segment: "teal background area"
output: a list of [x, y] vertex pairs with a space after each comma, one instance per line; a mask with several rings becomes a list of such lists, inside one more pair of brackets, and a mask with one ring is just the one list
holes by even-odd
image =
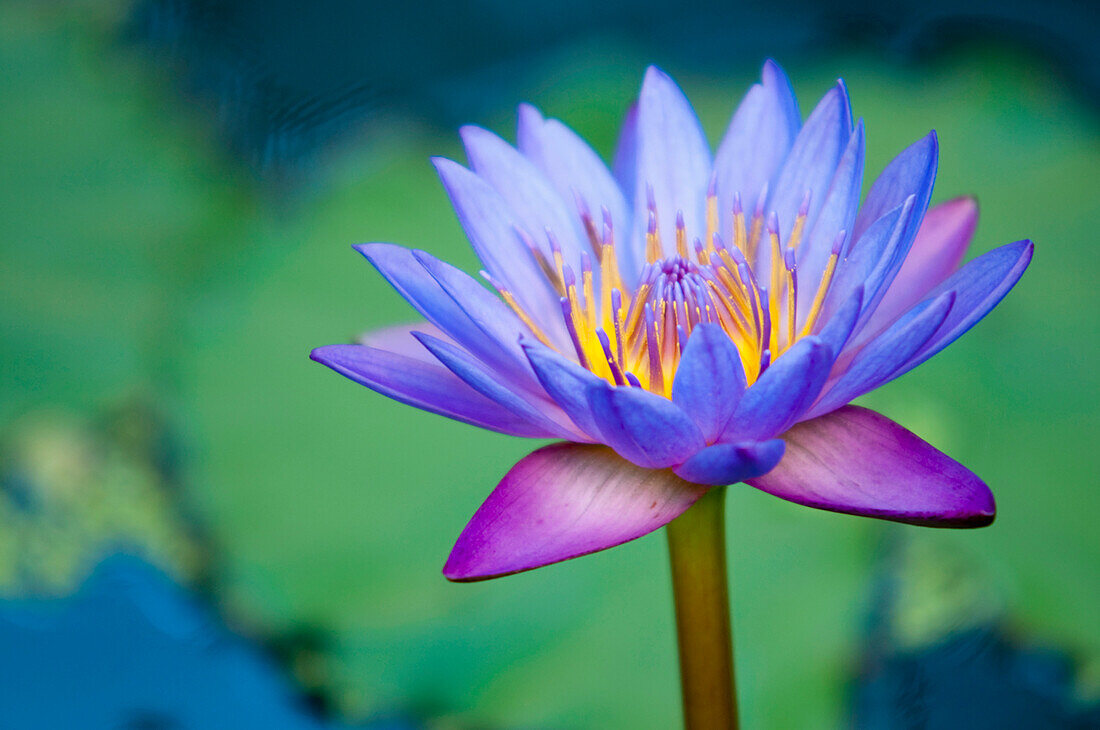
[[[215, 547], [205, 589], [231, 625], [261, 637], [310, 631], [326, 637], [309, 667], [288, 666], [351, 721], [411, 706], [458, 727], [604, 728], [676, 726], [679, 700], [666, 547], [661, 532], [600, 554], [504, 579], [469, 586], [449, 584], [439, 571], [462, 526], [510, 465], [539, 444], [483, 432], [388, 401], [308, 360], [311, 347], [350, 340], [366, 329], [411, 320], [413, 312], [353, 250], [353, 242], [390, 241], [424, 249], [471, 272], [477, 267], [428, 160], [433, 154], [462, 159], [457, 135], [396, 114], [378, 116], [357, 136], [326, 154], [293, 190], [261, 189], [217, 150], [198, 111], [172, 93], [161, 71], [112, 37], [121, 9], [97, 5], [0, 4], [0, 217], [0, 428], [10, 444], [42, 413], [83, 417], [135, 396], [155, 403], [179, 434], [186, 505]], [[1100, 317], [1099, 195], [1100, 129], [1096, 112], [1046, 61], [1002, 44], [968, 45], [916, 68], [857, 51], [785, 63], [806, 114], [836, 76], [843, 76], [868, 132], [867, 183], [901, 148], [935, 127], [942, 148], [934, 201], [975, 193], [982, 208], [972, 256], [1021, 237], [1036, 241], [1035, 260], [1019, 285], [985, 321], [935, 359], [864, 400], [981, 474], [996, 493], [999, 515], [991, 529], [936, 531], [808, 510], [741, 486], [731, 488], [727, 515], [737, 667], [746, 728], [830, 728], [840, 724], [867, 605], [868, 585], [883, 540], [899, 538], [962, 563], [1020, 636], [1065, 647], [1081, 661], [1084, 695], [1100, 696], [1100, 471], [1097, 467]], [[638, 49], [583, 46], [564, 50], [525, 79], [526, 99], [571, 125], [607, 156], [648, 59]], [[672, 71], [694, 103], [713, 144], [759, 69], [755, 64], [728, 78]], [[11, 594], [19, 583], [9, 567], [28, 540], [9, 508], [0, 513], [0, 587]], [[513, 111], [502, 107], [475, 121], [513, 138]]]

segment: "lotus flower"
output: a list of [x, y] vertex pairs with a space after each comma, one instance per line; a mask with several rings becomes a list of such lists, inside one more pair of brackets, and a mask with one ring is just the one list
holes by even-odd
[[532, 452], [513, 467], [466, 526], [443, 571], [451, 580], [475, 580], [521, 571], [607, 548], [649, 533], [679, 516], [712, 486], [741, 482], [790, 501], [821, 509], [926, 525], [968, 527], [989, 524], [996, 512], [991, 491], [975, 474], [888, 418], [848, 402], [927, 361], [986, 315], [1018, 280], [1033, 255], [1031, 241], [1013, 242], [959, 266], [976, 224], [977, 204], [966, 197], [928, 208], [937, 166], [937, 138], [932, 132], [900, 153], [883, 171], [860, 204], [865, 145], [862, 119], [853, 124], [843, 81], [828, 91], [803, 123], [786, 74], [770, 60], [737, 109], [714, 157], [691, 106], [672, 78], [655, 68], [647, 70], [638, 101], [627, 114], [612, 169], [570, 128], [526, 105], [520, 107], [516, 147], [478, 126], [461, 129], [470, 167], [445, 159], [433, 160], [466, 234], [484, 266], [485, 285], [427, 253], [380, 242], [356, 247], [426, 321], [371, 333], [360, 343], [314, 349], [312, 358], [383, 395], [434, 413], [505, 434], [560, 441]]

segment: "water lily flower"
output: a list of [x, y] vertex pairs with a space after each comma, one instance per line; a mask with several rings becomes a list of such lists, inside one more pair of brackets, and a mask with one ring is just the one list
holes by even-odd
[[484, 266], [483, 283], [427, 253], [380, 242], [356, 247], [425, 321], [371, 333], [360, 343], [314, 349], [312, 358], [383, 395], [434, 413], [505, 434], [559, 441], [531, 452], [510, 470], [463, 531], [443, 571], [451, 580], [474, 580], [522, 571], [618, 545], [668, 524], [715, 486], [741, 482], [792, 502], [827, 510], [924, 525], [968, 527], [991, 523], [995, 509], [990, 489], [969, 470], [890, 419], [849, 402], [931, 358], [985, 316], [1018, 280], [1032, 257], [1031, 241], [1010, 243], [960, 265], [976, 224], [978, 207], [967, 197], [928, 208], [937, 168], [937, 139], [933, 131], [894, 158], [860, 202], [865, 148], [863, 120], [853, 123], [846, 87], [838, 80], [803, 122], [789, 82], [779, 66], [770, 61], [738, 107], [713, 157], [694, 110], [674, 81], [656, 67], [647, 70], [637, 103], [629, 110], [611, 168], [576, 133], [528, 105], [520, 106], [516, 147], [478, 126], [460, 130], [470, 166], [443, 159], [433, 160], [466, 234]]

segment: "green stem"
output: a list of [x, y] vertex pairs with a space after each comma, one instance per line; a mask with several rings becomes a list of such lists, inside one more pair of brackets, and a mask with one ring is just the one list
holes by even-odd
[[738, 724], [732, 649], [732, 637], [729, 608], [724, 530], [724, 506], [725, 486], [709, 490], [693, 507], [667, 526], [672, 572], [679, 652], [683, 709], [686, 730], [737, 730]]

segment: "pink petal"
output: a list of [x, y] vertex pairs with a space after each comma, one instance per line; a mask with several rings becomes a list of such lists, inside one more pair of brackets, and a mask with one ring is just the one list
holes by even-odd
[[749, 485], [796, 503], [827, 510], [922, 525], [945, 527], [978, 527], [990, 524], [995, 516], [994, 498], [987, 486], [969, 470], [891, 420], [871, 410], [855, 406], [847, 406], [826, 415], [794, 426], [783, 435], [787, 449], [778, 466], [762, 477], [748, 480]]
[[459, 538], [442, 572], [453, 581], [474, 581], [516, 573], [616, 546], [656, 530], [684, 512], [706, 491], [706, 487], [688, 483], [667, 470], [650, 470], [630, 464], [607, 447], [560, 442], [534, 451], [515, 465], [475, 514]]

